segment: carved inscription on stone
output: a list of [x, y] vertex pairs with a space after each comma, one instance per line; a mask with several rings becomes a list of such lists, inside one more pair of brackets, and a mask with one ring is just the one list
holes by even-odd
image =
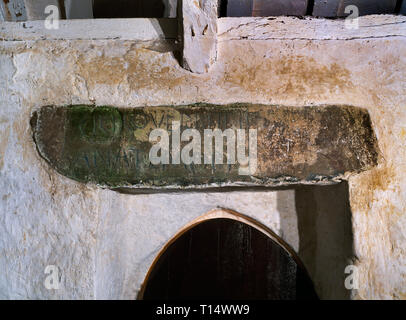
[[102, 186], [114, 188], [178, 188], [235, 185], [255, 185], [270, 186], [289, 183], [316, 183], [340, 179], [345, 172], [358, 172], [376, 165], [378, 156], [376, 140], [367, 110], [347, 106], [291, 107], [240, 104], [221, 106], [223, 105], [194, 105], [173, 107], [169, 106], [134, 108], [97, 107], [81, 105], [64, 107], [46, 106], [39, 109], [33, 114], [31, 121], [34, 139], [39, 153], [49, 164], [61, 174], [78, 181], [95, 183]]

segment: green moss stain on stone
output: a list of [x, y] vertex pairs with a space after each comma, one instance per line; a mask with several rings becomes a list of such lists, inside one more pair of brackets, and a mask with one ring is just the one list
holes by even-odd
[[[166, 106], [135, 108], [119, 108], [108, 106], [97, 107], [84, 105], [58, 107], [46, 106], [38, 109], [31, 119], [34, 137], [39, 154], [60, 174], [84, 183], [94, 183], [107, 187], [135, 187], [152, 188], [167, 187], [180, 188], [194, 186], [219, 186], [232, 184], [269, 185], [288, 183], [313, 182], [332, 179], [348, 171], [360, 171], [376, 165], [378, 156], [376, 140], [367, 111], [363, 109], [345, 106], [305, 107], [293, 107], [242, 104], [220, 105], [196, 104], [183, 106]], [[248, 133], [251, 128], [257, 130], [257, 169], [254, 174], [240, 175], [240, 163], [226, 164], [226, 140], [223, 141], [224, 164], [204, 164], [204, 129], [234, 130], [241, 129], [246, 133], [246, 154], [248, 154]], [[172, 125], [174, 121], [180, 122], [180, 134], [187, 129], [196, 129], [201, 137], [201, 164], [173, 163], [172, 142]], [[149, 151], [153, 145], [148, 138], [155, 128], [167, 131], [170, 139], [170, 163], [154, 165], [149, 158]], [[181, 151], [190, 141], [181, 141]]]
[[78, 134], [81, 141], [92, 144], [109, 144], [119, 137], [122, 129], [122, 119], [120, 111], [118, 109], [111, 107], [106, 107], [92, 108], [85, 106], [74, 106], [69, 109], [69, 118], [70, 128], [72, 131], [72, 136], [76, 136]]

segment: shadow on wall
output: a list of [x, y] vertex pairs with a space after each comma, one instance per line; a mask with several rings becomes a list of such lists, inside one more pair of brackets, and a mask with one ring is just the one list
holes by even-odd
[[[344, 271], [346, 266], [352, 263], [354, 256], [353, 246], [352, 215], [349, 200], [349, 189], [347, 181], [339, 184], [327, 186], [299, 186], [295, 188], [295, 203], [297, 214], [297, 222], [299, 237], [299, 247], [298, 254], [312, 278], [316, 291], [321, 299], [349, 299], [352, 291], [345, 289], [344, 282], [346, 275]], [[286, 193], [278, 192], [278, 211], [282, 212], [286, 206], [286, 202], [290, 200], [285, 197]], [[285, 220], [281, 218], [281, 230], [286, 230]]]

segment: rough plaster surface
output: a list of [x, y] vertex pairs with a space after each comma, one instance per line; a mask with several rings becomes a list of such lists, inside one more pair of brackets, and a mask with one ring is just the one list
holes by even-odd
[[[236, 25], [236, 18], [219, 21], [218, 59], [207, 74], [192, 74], [180, 67], [171, 52], [167, 52], [165, 40], [153, 46], [148, 42], [117, 39], [93, 40], [86, 37], [68, 41], [43, 39], [19, 40], [9, 23], [1, 23], [3, 41], [0, 48], [0, 298], [34, 299], [135, 298], [150, 265], [162, 246], [187, 223], [217, 206], [225, 207], [255, 218], [270, 228], [300, 253], [300, 214], [295, 198], [312, 196], [314, 205], [303, 211], [322, 211], [324, 218], [314, 229], [312, 220], [303, 222], [318, 240], [310, 239], [312, 252], [301, 255], [320, 295], [325, 298], [338, 297], [331, 285], [339, 275], [329, 278], [328, 266], [334, 263], [334, 254], [343, 248], [334, 241], [322, 241], [333, 234], [339, 238], [343, 234], [327, 213], [336, 206], [334, 201], [327, 202], [311, 191], [300, 194], [298, 190], [212, 193], [127, 195], [74, 182], [57, 174], [37, 154], [31, 135], [29, 120], [33, 109], [46, 105], [90, 104], [126, 107], [167, 104], [185, 104], [197, 102], [221, 103], [246, 102], [297, 106], [327, 104], [345, 104], [368, 108], [382, 154], [379, 166], [362, 174], [349, 176], [348, 194], [352, 216], [345, 221], [352, 223], [354, 253], [360, 270], [360, 289], [353, 292], [353, 298], [401, 299], [406, 297], [406, 122], [406, 17], [379, 16], [360, 18], [360, 30], [345, 33], [342, 21], [302, 20], [293, 18], [253, 19]], [[45, 266], [55, 264], [61, 271], [61, 289], [48, 290], [43, 286]], [[265, 28], [261, 37], [251, 31]], [[289, 200], [278, 206], [278, 198]], [[314, 262], [315, 257], [328, 262]], [[297, 38], [298, 29], [304, 32]], [[238, 37], [239, 32], [250, 34]]]

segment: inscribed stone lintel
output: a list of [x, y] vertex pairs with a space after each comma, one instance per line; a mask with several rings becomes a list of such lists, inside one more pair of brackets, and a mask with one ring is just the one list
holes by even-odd
[[184, 106], [165, 106], [132, 108], [98, 107], [83, 105], [58, 107], [45, 105], [34, 112], [31, 121], [34, 139], [39, 153], [50, 166], [66, 177], [85, 183], [93, 183], [103, 187], [124, 190], [142, 190], [197, 189], [230, 186], [274, 186], [303, 183], [310, 184], [334, 183], [343, 179], [346, 173], [366, 170], [376, 165], [378, 160], [378, 148], [368, 112], [361, 108], [346, 106], [291, 107], [244, 104], [222, 105], [197, 104]]

